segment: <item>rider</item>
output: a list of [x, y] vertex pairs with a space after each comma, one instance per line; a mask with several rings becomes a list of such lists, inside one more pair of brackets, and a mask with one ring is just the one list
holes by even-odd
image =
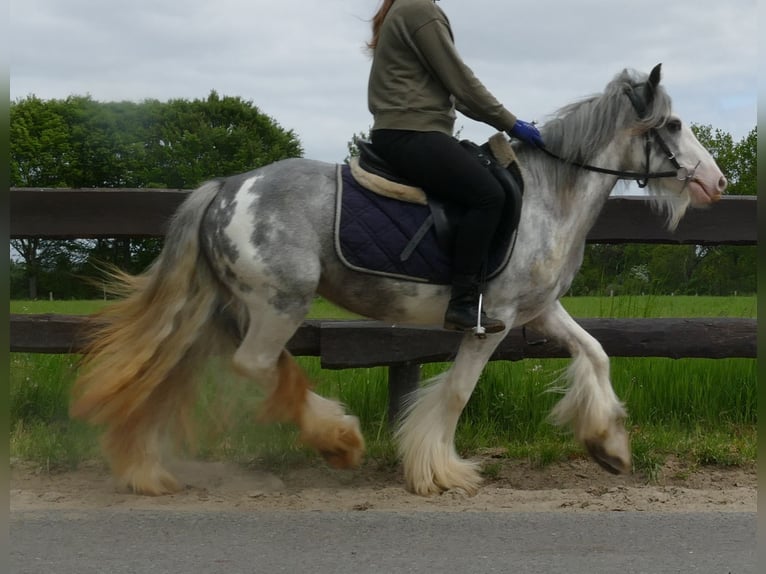
[[[452, 265], [452, 286], [451, 295], [443, 326], [450, 330], [469, 331], [476, 325], [479, 305], [480, 275], [501, 216], [505, 195], [501, 185], [453, 136], [456, 109], [472, 119], [486, 123], [529, 144], [543, 147], [541, 135], [533, 124], [519, 120], [490, 93], [463, 62], [455, 48], [450, 24], [444, 12], [431, 0], [384, 0], [372, 20], [373, 35], [368, 45], [373, 57], [368, 87], [368, 106], [375, 120], [370, 137], [375, 150], [403, 176], [422, 187], [426, 193], [463, 206], [466, 211], [458, 229]], [[481, 323], [487, 332], [499, 332], [506, 328], [502, 320], [488, 317], [482, 312]]]

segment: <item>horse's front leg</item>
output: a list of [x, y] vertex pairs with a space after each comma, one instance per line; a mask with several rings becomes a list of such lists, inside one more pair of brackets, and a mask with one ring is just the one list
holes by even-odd
[[489, 358], [506, 334], [499, 333], [480, 340], [472, 335], [466, 335], [461, 344], [454, 363], [448, 371], [438, 376], [410, 396], [402, 418], [396, 432], [399, 452], [402, 461], [407, 487], [416, 494], [426, 495], [454, 489], [474, 495], [481, 481], [477, 463], [461, 459], [454, 446], [455, 431], [459, 418], [473, 391], [480, 375]]
[[592, 457], [605, 469], [616, 474], [630, 472], [632, 466], [629, 439], [624, 424], [626, 412], [614, 391], [610, 379], [609, 359], [600, 343], [578, 324], [558, 301], [528, 325], [558, 340], [572, 353], [573, 360], [567, 371], [568, 387], [565, 395], [552, 411], [553, 420], [560, 425], [571, 424], [576, 438], [584, 444]]

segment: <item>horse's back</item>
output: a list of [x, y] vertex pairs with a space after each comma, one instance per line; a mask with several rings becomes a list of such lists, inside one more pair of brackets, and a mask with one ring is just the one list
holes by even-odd
[[300, 158], [279, 161], [242, 174], [221, 179], [219, 192], [210, 205], [202, 225], [203, 244], [209, 260], [221, 280], [235, 292], [245, 293], [266, 284], [278, 286], [279, 290], [294, 290], [302, 292], [317, 285], [320, 269], [320, 261], [332, 247], [331, 236], [337, 169], [336, 165]]
[[297, 228], [302, 225], [314, 227], [314, 222], [324, 214], [333, 215], [337, 165], [301, 158], [291, 158], [272, 163], [244, 173], [222, 178], [219, 193], [211, 204], [204, 222], [204, 232], [212, 235], [230, 226], [235, 219], [241, 226], [265, 226], [269, 221], [273, 225], [280, 221], [282, 228]]
[[222, 185], [218, 200], [225, 202], [233, 200], [242, 201], [255, 200], [259, 202], [265, 201], [267, 205], [276, 202], [281, 205], [287, 202], [302, 202], [306, 198], [311, 198], [324, 191], [334, 191], [336, 177], [337, 165], [304, 158], [287, 158], [259, 167], [247, 172], [226, 177], [221, 179]]

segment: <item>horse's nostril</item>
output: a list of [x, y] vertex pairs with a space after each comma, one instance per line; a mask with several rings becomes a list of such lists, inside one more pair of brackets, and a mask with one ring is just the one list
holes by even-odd
[[720, 192], [724, 192], [727, 188], [728, 182], [725, 176], [721, 176], [718, 182], [717, 190]]

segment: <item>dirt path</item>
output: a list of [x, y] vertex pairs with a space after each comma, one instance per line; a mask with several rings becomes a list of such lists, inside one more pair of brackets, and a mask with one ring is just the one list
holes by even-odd
[[53, 508], [68, 509], [102, 508], [196, 510], [357, 510], [502, 511], [655, 511], [681, 512], [702, 511], [756, 511], [757, 485], [756, 469], [686, 468], [674, 461], [665, 465], [656, 481], [650, 484], [640, 475], [617, 477], [607, 474], [590, 461], [580, 460], [535, 469], [525, 462], [493, 457], [488, 454], [481, 458], [490, 475], [477, 495], [471, 497], [451, 492], [426, 498], [413, 495], [405, 491], [399, 470], [380, 469], [369, 463], [357, 471], [332, 471], [317, 460], [314, 466], [295, 468], [276, 473], [245, 468], [229, 463], [185, 462], [176, 464], [174, 469], [188, 486], [180, 493], [156, 498], [137, 496], [116, 491], [109, 474], [101, 465], [84, 465], [75, 472], [48, 473], [25, 464], [13, 463], [11, 471], [11, 511], [38, 510]]

